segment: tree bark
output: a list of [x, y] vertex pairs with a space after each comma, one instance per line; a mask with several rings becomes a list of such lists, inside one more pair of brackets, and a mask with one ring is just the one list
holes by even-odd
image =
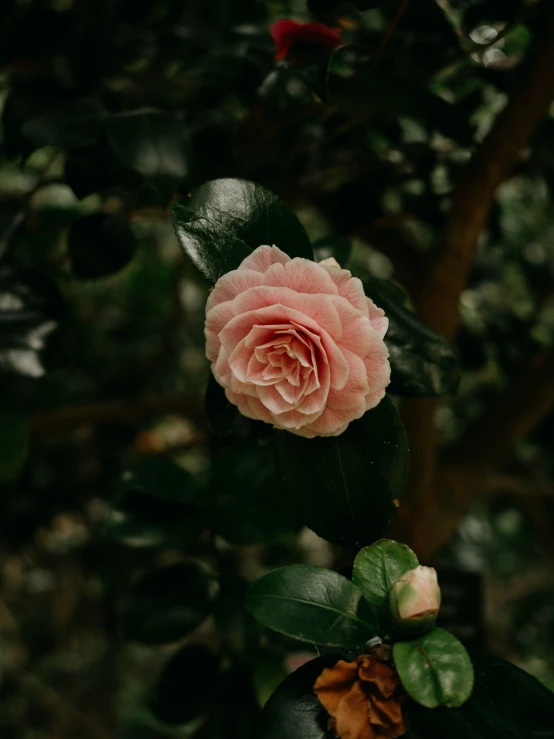
[[[413, 297], [419, 315], [435, 330], [449, 340], [453, 339], [459, 320], [459, 302], [480, 237], [485, 227], [497, 188], [511, 173], [554, 98], [554, 3], [544, 0], [539, 11], [534, 48], [526, 64], [519, 86], [474, 154], [454, 188], [450, 207], [434, 258], [421, 278]], [[490, 450], [490, 460], [485, 464], [474, 464], [461, 475], [460, 468], [449, 465], [440, 471], [437, 465], [438, 436], [434, 426], [435, 414], [439, 404], [436, 399], [404, 401], [403, 416], [411, 445], [412, 461], [408, 485], [399, 518], [400, 535], [424, 556], [430, 557], [446, 539], [475, 496], [475, 488], [483, 489], [481, 482], [485, 469], [489, 471], [509, 452], [508, 446], [522, 435], [509, 421], [518, 417], [512, 402], [502, 416], [496, 404], [492, 411], [504, 428], [498, 430], [503, 439], [502, 444], [491, 444], [495, 429], [485, 420], [487, 431], [479, 432], [481, 421], [473, 430], [481, 441], [483, 456]], [[436, 517], [435, 511], [449, 510], [448, 520]], [[459, 447], [463, 452], [469, 442], [462, 440]], [[512, 428], [512, 435], [507, 438], [508, 428]], [[453, 495], [451, 506], [445, 503]], [[526, 422], [525, 429], [533, 428]], [[519, 388], [525, 394], [526, 386]]]

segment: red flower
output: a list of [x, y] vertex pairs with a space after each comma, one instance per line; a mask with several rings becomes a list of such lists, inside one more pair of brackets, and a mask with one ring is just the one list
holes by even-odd
[[320, 46], [330, 49], [342, 45], [342, 40], [338, 32], [318, 22], [312, 22], [303, 24], [293, 20], [287, 19], [283, 19], [272, 24], [270, 31], [272, 37], [276, 44], [276, 49], [275, 60], [281, 60], [287, 56], [292, 47], [300, 43]]

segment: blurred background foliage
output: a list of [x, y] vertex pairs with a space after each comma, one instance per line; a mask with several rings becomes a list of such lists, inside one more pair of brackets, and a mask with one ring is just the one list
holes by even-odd
[[[272, 460], [267, 458], [263, 429], [257, 446], [213, 438], [203, 407], [208, 371], [203, 348], [203, 315], [208, 286], [179, 250], [167, 209], [172, 200], [212, 177], [246, 177], [269, 187], [296, 209], [312, 238], [345, 255], [355, 275], [395, 278], [409, 295], [441, 229], [453, 181], [521, 79], [522, 62], [540, 27], [540, 3], [524, 0], [412, 0], [385, 48], [381, 42], [398, 9], [398, 1], [344, 3], [265, 0], [3, 0], [0, 9], [0, 579], [0, 734], [5, 739], [248, 737], [258, 710], [284, 675], [306, 658], [299, 645], [260, 630], [241, 606], [246, 584], [276, 565], [299, 562], [346, 568], [349, 556], [294, 523], [286, 506], [263, 502], [260, 492], [273, 484]], [[554, 469], [552, 461], [554, 414], [545, 412], [542, 423], [522, 440], [439, 556], [445, 601], [444, 618], [466, 643], [488, 647], [554, 686]], [[464, 369], [459, 394], [443, 403], [436, 417], [444, 443], [453, 442], [506, 385], [518, 364], [552, 344], [554, 337], [554, 116], [542, 122], [527, 153], [498, 192], [461, 300], [462, 321], [454, 342]], [[316, 47], [304, 48], [301, 63], [275, 63], [269, 25], [282, 17], [322, 20], [340, 29], [345, 46], [329, 54]], [[165, 568], [163, 581], [135, 580], [156, 567]], [[248, 433], [234, 417], [234, 437]], [[172, 484], [191, 495], [172, 497]], [[240, 506], [227, 494], [240, 489]], [[241, 467], [228, 472], [238, 453]]]

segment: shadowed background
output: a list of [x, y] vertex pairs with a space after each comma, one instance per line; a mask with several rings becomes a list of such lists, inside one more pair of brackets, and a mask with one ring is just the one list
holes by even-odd
[[[241, 608], [245, 584], [273, 567], [299, 561], [348, 569], [352, 554], [331, 546], [307, 530], [291, 534], [286, 512], [271, 508], [263, 522], [248, 519], [256, 505], [263, 509], [271, 461], [243, 450], [240, 472], [231, 479], [212, 465], [216, 450], [203, 409], [208, 370], [203, 347], [204, 308], [208, 285], [178, 248], [168, 208], [171, 201], [212, 177], [245, 177], [269, 187], [296, 210], [321, 254], [337, 253], [357, 276], [395, 279], [421, 317], [455, 346], [463, 372], [458, 394], [444, 399], [402, 399], [400, 405], [412, 449], [411, 478], [390, 535], [412, 546], [422, 561], [440, 568], [444, 601], [442, 621], [469, 645], [485, 646], [554, 685], [554, 469], [551, 462], [554, 433], [554, 208], [554, 11], [549, 0], [423, 0], [344, 3], [212, 0], [3, 0], [0, 10], [0, 729], [3, 739], [247, 737], [257, 711], [282, 677], [305, 657], [298, 644], [260, 634]], [[187, 703], [180, 681], [175, 703], [222, 706], [209, 721], [152, 704], [157, 675], [177, 645], [155, 647], [126, 640], [123, 603], [132, 580], [155, 564], [168, 565], [195, 557], [213, 566], [213, 540], [228, 583], [218, 611], [201, 623], [192, 640], [208, 649], [192, 655], [182, 673], [199, 675]], [[187, 484], [221, 496], [217, 521], [198, 536], [190, 512], [145, 508], [120, 514], [126, 468], [169, 454], [188, 472]], [[269, 25], [281, 17], [323, 21], [338, 29], [348, 49], [331, 54], [316, 44], [303, 45], [297, 58], [276, 65]], [[215, 692], [211, 655], [224, 639], [225, 676]], [[251, 480], [241, 508], [232, 508], [224, 492]], [[171, 531], [173, 545], [159, 547], [171, 519], [191, 524]], [[268, 545], [254, 542], [261, 525], [275, 539]]]

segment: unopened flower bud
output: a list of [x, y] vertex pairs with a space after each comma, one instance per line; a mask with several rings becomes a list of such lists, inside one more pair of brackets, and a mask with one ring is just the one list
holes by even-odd
[[404, 575], [393, 585], [389, 592], [388, 598], [390, 613], [394, 634], [401, 637], [411, 638], [424, 635], [433, 627], [439, 610], [441, 597], [435, 569], [423, 566], [419, 566]]

